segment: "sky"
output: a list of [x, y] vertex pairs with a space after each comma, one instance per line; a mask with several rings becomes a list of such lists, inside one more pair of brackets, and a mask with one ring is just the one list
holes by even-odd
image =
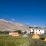
[[0, 19], [4, 19], [10, 21], [18, 22], [32, 26], [36, 25], [37, 26], [46, 26], [46, 0], [0, 0]]

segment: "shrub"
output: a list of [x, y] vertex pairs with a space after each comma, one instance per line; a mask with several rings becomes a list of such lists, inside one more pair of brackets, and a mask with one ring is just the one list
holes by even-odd
[[9, 31], [0, 31], [0, 34], [9, 34]]
[[21, 30], [17, 30], [13, 32], [19, 32], [17, 33], [22, 34]]

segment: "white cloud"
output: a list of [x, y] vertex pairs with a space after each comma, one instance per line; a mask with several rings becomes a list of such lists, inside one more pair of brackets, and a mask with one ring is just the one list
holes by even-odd
[[44, 27], [43, 25], [42, 27]]
[[15, 21], [16, 20], [12, 18], [11, 21]]
[[25, 23], [25, 24], [30, 25], [30, 23], [26, 22]]

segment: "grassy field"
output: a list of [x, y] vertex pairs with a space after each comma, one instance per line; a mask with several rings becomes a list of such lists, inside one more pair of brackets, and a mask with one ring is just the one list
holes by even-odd
[[0, 36], [0, 46], [28, 46], [29, 44], [29, 42], [27, 38], [18, 37], [6, 36]]
[[32, 35], [29, 35], [28, 38], [24, 38], [21, 36], [17, 37], [7, 36], [0, 36], [0, 46], [46, 46], [46, 42], [40, 39], [36, 39], [36, 40], [31, 38]]

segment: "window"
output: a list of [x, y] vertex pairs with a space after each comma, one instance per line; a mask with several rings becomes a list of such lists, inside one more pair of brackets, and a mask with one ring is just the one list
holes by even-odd
[[40, 31], [40, 30], [39, 29], [39, 31]]

